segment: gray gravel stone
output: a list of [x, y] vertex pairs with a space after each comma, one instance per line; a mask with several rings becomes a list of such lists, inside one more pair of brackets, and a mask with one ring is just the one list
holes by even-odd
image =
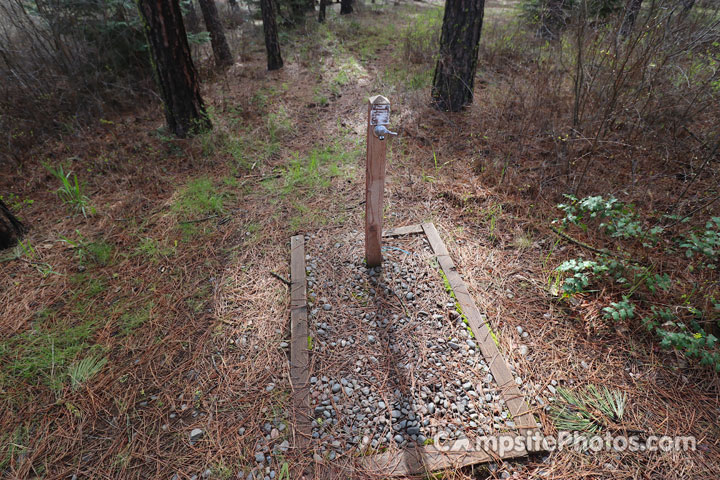
[[189, 438], [191, 444], [193, 444], [199, 440], [204, 434], [204, 430], [197, 428], [196, 428], [191, 431]]

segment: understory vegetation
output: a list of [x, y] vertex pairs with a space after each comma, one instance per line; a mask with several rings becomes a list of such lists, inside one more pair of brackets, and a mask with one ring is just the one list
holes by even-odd
[[[561, 451], [527, 458], [519, 478], [619, 478], [710, 478], [720, 467], [717, 415], [720, 363], [720, 162], [720, 8], [715, 2], [698, 0], [686, 14], [671, 0], [644, 1], [631, 29], [625, 32], [626, 1], [565, 1], [561, 21], [545, 33], [546, 0], [486, 1], [474, 103], [461, 113], [449, 114], [430, 109], [430, 92], [443, 19], [442, 4], [431, 2], [367, 3], [351, 15], [338, 15], [338, 4], [329, 5], [326, 23], [294, 15], [291, 2], [280, 2], [278, 19], [285, 69], [268, 73], [257, 2], [217, 2], [236, 61], [227, 71], [217, 72], [203, 25], [190, 26], [191, 2], [181, 2], [213, 129], [188, 139], [173, 138], [163, 126], [163, 110], [153, 86], [143, 31], [132, 0], [89, 2], [8, 0], [0, 5], [0, 197], [30, 229], [16, 247], [0, 252], [0, 474], [9, 477], [148, 478], [232, 477], [251, 473], [257, 441], [277, 428], [285, 439], [291, 392], [287, 379], [288, 287], [289, 237], [321, 230], [342, 234], [363, 231], [367, 97], [381, 92], [392, 101], [391, 128], [401, 134], [388, 143], [385, 227], [435, 222], [504, 354], [526, 382], [521, 387], [548, 434], [564, 428], [588, 433], [626, 429], [665, 434], [693, 434], [699, 439], [699, 451], [642, 457], [604, 452], [598, 458]], [[510, 462], [489, 468], [448, 472], [443, 479], [500, 477]], [[276, 457], [280, 479], [304, 462], [292, 449]], [[203, 437], [189, 439], [197, 427]]]

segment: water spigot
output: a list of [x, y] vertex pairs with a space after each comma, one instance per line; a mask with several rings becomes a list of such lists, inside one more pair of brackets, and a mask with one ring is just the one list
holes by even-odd
[[374, 134], [378, 139], [383, 140], [384, 140], [386, 135], [388, 135], [397, 136], [398, 134], [389, 130], [383, 125], [376, 125], [373, 130]]

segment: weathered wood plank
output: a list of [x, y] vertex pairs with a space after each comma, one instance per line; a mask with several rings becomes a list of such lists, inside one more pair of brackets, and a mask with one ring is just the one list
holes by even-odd
[[305, 265], [304, 237], [300, 235], [291, 237], [291, 316], [290, 375], [292, 390], [292, 404], [294, 409], [295, 425], [294, 439], [296, 448], [305, 449], [311, 437], [311, 414], [309, 396], [309, 361], [307, 311], [306, 276]]
[[440, 265], [452, 288], [458, 302], [466, 318], [485, 359], [513, 418], [518, 429], [521, 433], [537, 429], [537, 425], [533, 416], [530, 412], [522, 394], [517, 385], [508, 364], [502, 356], [493, 337], [492, 333], [475, 303], [449, 255], [447, 248], [432, 223], [423, 223], [423, 228]]
[[366, 207], [365, 230], [365, 242], [366, 264], [370, 267], [380, 266], [382, 259], [381, 246], [383, 211], [383, 201], [386, 165], [386, 141], [380, 139], [373, 134], [373, 127], [371, 123], [371, 111], [374, 104], [390, 104], [385, 97], [379, 95], [368, 99], [367, 139], [366, 174]]
[[375, 455], [359, 458], [357, 468], [369, 477], [383, 477], [416, 475], [440, 471], [447, 469], [455, 469], [470, 465], [505, 459], [514, 458], [527, 455], [527, 451], [521, 441], [515, 444], [514, 440], [507, 436], [507, 440], [512, 442], [512, 448], [501, 448], [502, 442], [498, 439], [495, 443], [489, 442], [483, 445], [467, 445], [466, 448], [457, 449], [453, 446], [447, 451], [431, 445], [398, 451], [390, 451]]
[[415, 224], [411, 225], [392, 228], [384, 231], [382, 237], [392, 237], [413, 234], [419, 233], [423, 233], [424, 231], [421, 224]]

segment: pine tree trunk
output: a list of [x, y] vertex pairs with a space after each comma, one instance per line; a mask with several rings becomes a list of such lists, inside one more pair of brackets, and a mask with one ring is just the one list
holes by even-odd
[[447, 0], [445, 10], [441, 34], [439, 55], [434, 74], [432, 89], [432, 98], [434, 107], [440, 110], [459, 111], [473, 100], [474, 79], [477, 65], [479, 46], [484, 10], [484, 0]]
[[183, 137], [212, 127], [200, 94], [199, 78], [193, 64], [178, 0], [136, 0], [144, 24], [157, 81], [163, 101], [168, 128], [178, 137]]
[[353, 13], [353, 1], [351, 0], [341, 0], [341, 3], [340, 14], [349, 14]]
[[625, 16], [622, 25], [620, 29], [620, 33], [622, 37], [627, 37], [631, 32], [633, 28], [639, 12], [641, 8], [643, 0], [630, 0], [626, 7]]
[[278, 37], [278, 33], [275, 12], [272, 0], [260, 0], [261, 11], [263, 20], [263, 26], [267, 56], [267, 60], [268, 70], [276, 70], [282, 68], [283, 64]]
[[319, 23], [323, 23], [325, 21], [326, 17], [326, 6], [327, 0], [320, 0], [318, 17], [318, 21]]
[[224, 33], [224, 28], [219, 18], [217, 8], [214, 0], [199, 0], [199, 2], [207, 29], [210, 34], [212, 47], [216, 65], [220, 68], [231, 66], [233, 62], [233, 58]]
[[15, 245], [25, 232], [25, 227], [10, 211], [1, 199], [0, 201], [0, 249], [4, 249]]

